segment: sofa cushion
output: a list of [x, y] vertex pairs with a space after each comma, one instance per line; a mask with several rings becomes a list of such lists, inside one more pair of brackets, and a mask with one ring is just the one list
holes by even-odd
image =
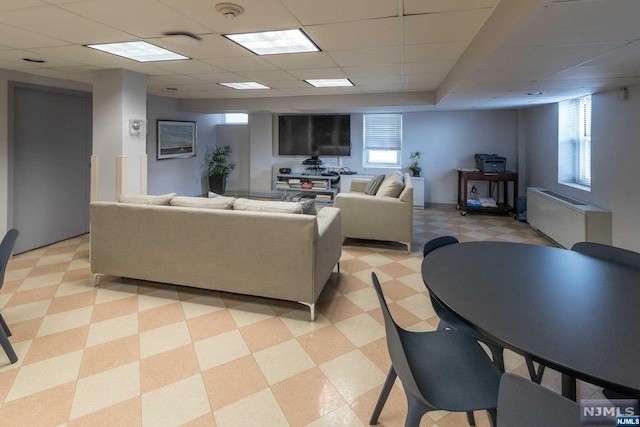
[[273, 201], [255, 200], [239, 198], [235, 200], [233, 207], [234, 210], [253, 211], [263, 212], [282, 213], [302, 214], [303, 210], [301, 204], [296, 202]]
[[375, 196], [385, 178], [385, 174], [379, 174], [372, 178], [367, 185], [366, 189], [365, 190], [365, 194]]
[[390, 173], [385, 177], [376, 194], [375, 193], [376, 197], [392, 197], [397, 198], [401, 193], [404, 187], [403, 181], [401, 175], [397, 173]]
[[304, 200], [299, 202], [300, 205], [302, 209], [302, 213], [305, 214], [312, 215], [316, 215], [318, 211], [317, 210], [315, 205], [315, 201], [312, 199], [307, 199], [309, 200]]
[[118, 203], [146, 204], [149, 205], [169, 205], [172, 199], [178, 195], [175, 193], [167, 193], [169, 194], [157, 195], [145, 195], [125, 194], [121, 194], [118, 198]]
[[233, 209], [233, 206], [236, 199], [232, 197], [228, 197], [220, 196], [213, 198], [195, 197], [177, 196], [170, 201], [171, 206], [188, 207], [200, 208], [215, 209], [225, 209], [229, 210]]

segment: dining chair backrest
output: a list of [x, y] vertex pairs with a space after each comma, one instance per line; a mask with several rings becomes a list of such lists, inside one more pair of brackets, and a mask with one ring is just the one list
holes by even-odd
[[497, 426], [502, 427], [576, 427], [581, 426], [579, 405], [557, 393], [526, 379], [513, 374], [503, 374], [501, 379], [498, 400], [498, 409]]
[[627, 265], [640, 268], [640, 253], [635, 252], [609, 245], [590, 242], [578, 242], [570, 249], [573, 251], [579, 252], [589, 256], [602, 259], [621, 263]]
[[8, 231], [0, 244], [0, 287], [1, 289], [4, 282], [5, 273], [7, 265], [19, 233], [17, 229], [12, 229]]
[[428, 405], [421, 393], [413, 375], [403, 347], [401, 332], [404, 332], [396, 323], [393, 319], [387, 305], [379, 282], [376, 274], [372, 272], [372, 282], [380, 303], [383, 314], [385, 326], [387, 345], [393, 367], [401, 381], [406, 392], [410, 393], [417, 399]]
[[452, 236], [443, 236], [441, 237], [435, 238], [426, 243], [423, 248], [423, 257], [427, 256], [430, 252], [440, 247], [451, 244], [455, 243], [459, 243], [458, 239]]

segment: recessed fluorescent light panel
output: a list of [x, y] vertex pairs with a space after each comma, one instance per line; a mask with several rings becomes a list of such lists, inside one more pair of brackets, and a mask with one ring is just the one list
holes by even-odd
[[260, 84], [256, 82], [236, 82], [232, 83], [218, 83], [221, 85], [235, 89], [245, 90], [246, 89], [270, 89], [270, 87]]
[[130, 59], [140, 62], [168, 61], [190, 59], [190, 58], [170, 51], [143, 41], [138, 41], [134, 42], [113, 43], [103, 44], [85, 45], [88, 47]]
[[348, 79], [310, 79], [304, 81], [315, 87], [347, 87], [354, 86], [352, 82]]
[[258, 55], [267, 55], [292, 53], [315, 52], [320, 50], [306, 35], [301, 29], [292, 29], [294, 30], [271, 31], [265, 32], [223, 35], [226, 37]]

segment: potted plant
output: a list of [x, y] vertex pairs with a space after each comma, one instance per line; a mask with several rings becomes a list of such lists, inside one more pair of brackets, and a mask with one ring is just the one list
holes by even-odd
[[411, 152], [410, 155], [411, 162], [408, 168], [412, 173], [413, 178], [414, 177], [418, 177], [420, 176], [421, 168], [418, 163], [420, 158], [420, 152], [415, 151], [417, 152]]
[[210, 191], [219, 194], [225, 194], [226, 179], [235, 168], [235, 163], [229, 161], [228, 158], [230, 155], [232, 150], [230, 146], [217, 146], [217, 145], [207, 149], [205, 157], [205, 175], [208, 176]]

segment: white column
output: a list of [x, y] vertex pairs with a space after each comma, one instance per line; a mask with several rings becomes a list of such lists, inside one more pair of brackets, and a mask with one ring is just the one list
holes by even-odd
[[251, 113], [249, 117], [250, 164], [250, 173], [249, 180], [250, 190], [255, 191], [270, 191], [272, 188], [272, 175], [273, 131], [273, 124], [272, 114], [268, 113]]
[[[126, 70], [112, 69], [97, 71], [94, 76], [93, 89], [93, 155], [97, 156], [100, 166], [97, 172], [97, 200], [116, 201], [116, 183], [123, 178], [122, 187], [125, 193], [141, 194], [141, 183], [146, 181], [146, 177], [142, 179], [141, 174], [146, 172], [138, 160], [140, 156], [146, 154], [146, 133], [142, 135], [131, 135], [129, 131], [129, 120], [134, 119], [147, 119], [146, 104], [147, 99], [146, 86], [147, 76]], [[124, 164], [127, 169], [122, 171], [121, 176], [117, 177], [116, 162], [117, 157], [132, 158]]]

